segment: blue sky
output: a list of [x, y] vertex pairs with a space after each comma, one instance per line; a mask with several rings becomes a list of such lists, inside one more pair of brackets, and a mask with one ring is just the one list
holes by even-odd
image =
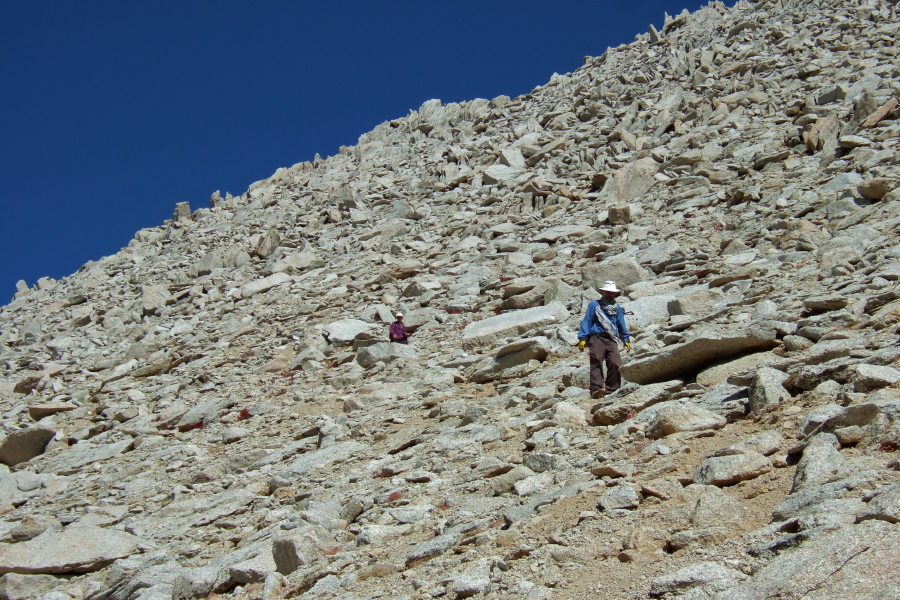
[[333, 154], [382, 122], [403, 116], [432, 97], [448, 102], [526, 93], [552, 76], [579, 68], [585, 55], [601, 55], [607, 47], [630, 42], [652, 22], [660, 29], [665, 11], [673, 15], [707, 4], [690, 0], [519, 1], [389, 2], [160, 1], [150, 2], [36, 0], [0, 3], [0, 305], [11, 299], [19, 278], [31, 285], [40, 277], [64, 278], [86, 262], [119, 251], [140, 228], [158, 225], [171, 215], [175, 202], [190, 201], [192, 208], [206, 207], [212, 191], [241, 193], [282, 166]]

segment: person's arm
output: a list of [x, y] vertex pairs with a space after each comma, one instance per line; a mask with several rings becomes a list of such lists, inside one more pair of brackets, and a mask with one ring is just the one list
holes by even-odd
[[592, 301], [588, 306], [586, 312], [579, 329], [578, 338], [580, 341], [584, 341], [588, 338], [593, 317], [594, 311], [596, 308], [596, 301]]
[[624, 310], [621, 306], [618, 306], [618, 326], [620, 338], [626, 343], [630, 343], [630, 334], [626, 326]]

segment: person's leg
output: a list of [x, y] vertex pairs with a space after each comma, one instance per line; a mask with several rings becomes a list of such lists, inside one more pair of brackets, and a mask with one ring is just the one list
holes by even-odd
[[603, 394], [605, 389], [604, 375], [602, 367], [605, 356], [605, 347], [600, 337], [595, 335], [588, 339], [588, 347], [590, 359], [590, 383], [589, 387], [592, 398]]
[[609, 338], [603, 338], [605, 350], [605, 357], [606, 369], [605, 386], [608, 392], [612, 392], [621, 388], [621, 376], [620, 371], [622, 364], [617, 341]]

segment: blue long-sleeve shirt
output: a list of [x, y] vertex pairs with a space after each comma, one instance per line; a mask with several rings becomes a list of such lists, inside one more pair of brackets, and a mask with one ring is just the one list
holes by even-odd
[[[578, 335], [578, 340], [586, 340], [591, 335], [605, 333], [605, 331], [597, 320], [595, 313], [599, 304], [599, 300], [591, 301], [588, 306], [580, 327]], [[616, 328], [620, 339], [624, 342], [630, 342], [630, 334], [625, 323], [624, 310], [620, 305], [617, 305], [616, 315], [609, 317], [611, 321]]]

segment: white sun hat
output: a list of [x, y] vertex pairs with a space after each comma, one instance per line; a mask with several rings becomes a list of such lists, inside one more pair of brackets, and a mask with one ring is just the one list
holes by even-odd
[[604, 286], [600, 288], [601, 292], [605, 291], [615, 293], [621, 293], [621, 290], [618, 289], [614, 281], [605, 281]]

